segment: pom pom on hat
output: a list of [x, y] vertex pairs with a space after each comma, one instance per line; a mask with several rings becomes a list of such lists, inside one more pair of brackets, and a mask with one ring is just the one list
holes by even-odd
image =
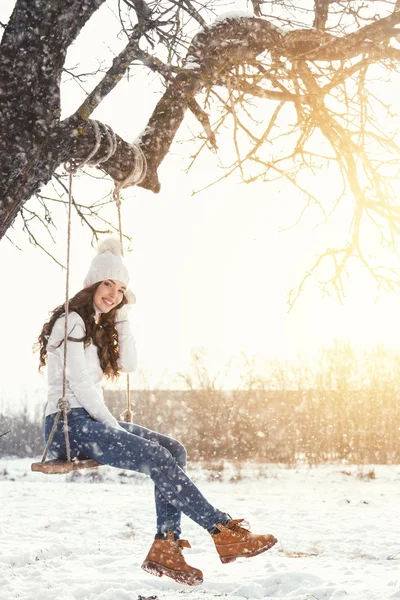
[[108, 251], [113, 254], [121, 256], [121, 247], [120, 240], [113, 237], [109, 237], [102, 240], [99, 244], [97, 248], [97, 254], [101, 254]]
[[124, 294], [129, 304], [133, 304], [137, 301], [132, 291], [128, 289], [129, 279], [129, 274], [127, 269], [123, 262], [120, 249], [120, 240], [113, 237], [109, 237], [100, 242], [97, 249], [97, 254], [92, 261], [88, 272], [84, 280], [84, 288], [88, 287], [98, 282], [103, 281], [108, 279], [120, 281], [128, 288]]

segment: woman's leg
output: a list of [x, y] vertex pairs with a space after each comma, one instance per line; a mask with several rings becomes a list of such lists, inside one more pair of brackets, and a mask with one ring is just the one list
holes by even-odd
[[[201, 526], [208, 530], [213, 529], [218, 522], [226, 522], [229, 518], [227, 514], [213, 507], [206, 499], [176, 461], [169, 450], [158, 443], [128, 432], [109, 427], [92, 419], [83, 409], [73, 409], [69, 414], [68, 420], [69, 424], [71, 453], [79, 459], [94, 459], [103, 464], [148, 474], [166, 501], [177, 509], [177, 514], [181, 511]], [[65, 444], [62, 426], [62, 420], [60, 420], [50, 451], [61, 458], [65, 458]], [[46, 423], [46, 432], [52, 426], [49, 418]], [[179, 531], [171, 530], [179, 536]]]
[[[158, 433], [136, 424], [120, 422], [120, 426], [127, 430], [128, 432], [146, 439], [157, 443], [168, 450], [180, 468], [184, 470], [186, 466], [186, 460], [187, 456], [185, 447], [178, 441], [168, 436]], [[155, 502], [157, 518], [157, 533], [165, 534], [169, 531], [175, 532], [175, 537], [179, 537], [181, 533], [181, 518], [182, 512], [165, 498], [159, 490], [157, 486], [154, 486], [155, 496]]]

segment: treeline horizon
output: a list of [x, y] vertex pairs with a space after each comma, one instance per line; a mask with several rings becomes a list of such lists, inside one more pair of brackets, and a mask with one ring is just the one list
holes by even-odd
[[[176, 390], [144, 389], [131, 392], [135, 422], [180, 439], [187, 448], [190, 460], [199, 461], [234, 460], [247, 461], [276, 462], [293, 465], [303, 461], [311, 465], [339, 461], [355, 464], [400, 464], [400, 352], [379, 346], [362, 352], [355, 351], [350, 344], [336, 342], [331, 346], [323, 349], [319, 358], [311, 367], [309, 362], [300, 358], [292, 363], [272, 362], [261, 372], [257, 370], [255, 361], [244, 360], [240, 373], [240, 386], [230, 390], [224, 389], [224, 376], [210, 376], [205, 365], [204, 355], [193, 354], [192, 373], [180, 376], [184, 389]], [[26, 402], [18, 414], [10, 416], [0, 413], [0, 435], [9, 430], [7, 435], [0, 437], [0, 456], [34, 457], [40, 455], [44, 449], [42, 408], [38, 407], [33, 416]], [[125, 392], [120, 390], [105, 390], [106, 404], [117, 418], [125, 407]]]

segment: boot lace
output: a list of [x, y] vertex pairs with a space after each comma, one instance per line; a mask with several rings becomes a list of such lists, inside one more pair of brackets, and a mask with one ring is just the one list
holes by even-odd
[[231, 532], [237, 537], [241, 537], [245, 536], [249, 533], [250, 529], [250, 523], [244, 519], [232, 519], [225, 528]]
[[174, 552], [175, 552], [183, 557], [183, 553], [182, 552], [183, 548], [191, 548], [190, 544], [187, 540], [183, 540], [180, 539], [176, 540], [170, 540], [171, 547], [173, 548]]

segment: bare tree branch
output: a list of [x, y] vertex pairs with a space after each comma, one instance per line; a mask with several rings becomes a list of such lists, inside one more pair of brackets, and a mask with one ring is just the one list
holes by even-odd
[[113, 64], [107, 72], [104, 77], [89, 95], [77, 110], [75, 114], [83, 119], [87, 119], [102, 101], [115, 87], [124, 76], [128, 69], [134, 59], [138, 58], [138, 44], [140, 39], [145, 32], [155, 26], [151, 21], [146, 20], [143, 25], [137, 25], [132, 33], [127, 45], [121, 53], [113, 60]]
[[[147, 170], [140, 187], [159, 192], [158, 168], [163, 163], [189, 108], [199, 122], [199, 146], [192, 154], [194, 162], [204, 148], [217, 149], [216, 134], [230, 126], [234, 156], [230, 156], [223, 179], [238, 171], [245, 182], [280, 180], [290, 182], [305, 200], [299, 219], [308, 205], [318, 205], [326, 219], [351, 195], [354, 206], [348, 239], [343, 248], [330, 249], [318, 259], [300, 285], [299, 293], [308, 277], [316, 277], [324, 256], [331, 266], [331, 278], [319, 282], [325, 291], [331, 286], [341, 298], [348, 264], [354, 256], [381, 286], [396, 287], [395, 273], [370, 262], [362, 243], [362, 228], [365, 221], [375, 226], [383, 245], [395, 249], [400, 237], [400, 213], [398, 208], [399, 148], [396, 107], [391, 108], [381, 90], [383, 73], [395, 80], [399, 73], [400, 51], [393, 40], [399, 40], [400, 0], [376, 4], [359, 2], [344, 3], [318, 0], [301, 7], [293, 0], [281, 1], [282, 15], [271, 9], [277, 6], [272, 0], [252, 3], [255, 16], [235, 13], [209, 22], [218, 6], [211, 1], [204, 6], [191, 0], [124, 0], [116, 17], [121, 19], [122, 32], [129, 37], [126, 46], [72, 116], [60, 122], [60, 80], [63, 69], [78, 80], [84, 76], [91, 80], [90, 67], [79, 75], [64, 62], [69, 46], [104, 0], [69, 0], [49, 5], [16, 0], [13, 16], [5, 28], [0, 46], [0, 238], [5, 235], [19, 214], [34, 243], [38, 242], [32, 225], [38, 223], [52, 234], [53, 223], [40, 188], [50, 180], [64, 160], [84, 162], [96, 144], [95, 162], [105, 159], [98, 167], [116, 182], [123, 182], [135, 167], [138, 155], [133, 146], [115, 134], [116, 147], [109, 148], [114, 135], [111, 127], [91, 120], [91, 115], [133, 65], [154, 71], [164, 79], [165, 91], [157, 97], [149, 121], [134, 143], [146, 159]], [[302, 176], [307, 172], [310, 177], [334, 169], [341, 187], [329, 206], [305, 185]], [[75, 206], [81, 219], [96, 233], [92, 220], [97, 208]], [[35, 193], [41, 206], [38, 214], [23, 205]], [[195, 23], [203, 28], [195, 35], [191, 32]], [[379, 89], [373, 77], [380, 77]], [[104, 70], [100, 64], [95, 76]]]
[[328, 15], [330, 0], [314, 0], [314, 13], [315, 13], [313, 25], [314, 28], [323, 30], [326, 28], [326, 24]]

